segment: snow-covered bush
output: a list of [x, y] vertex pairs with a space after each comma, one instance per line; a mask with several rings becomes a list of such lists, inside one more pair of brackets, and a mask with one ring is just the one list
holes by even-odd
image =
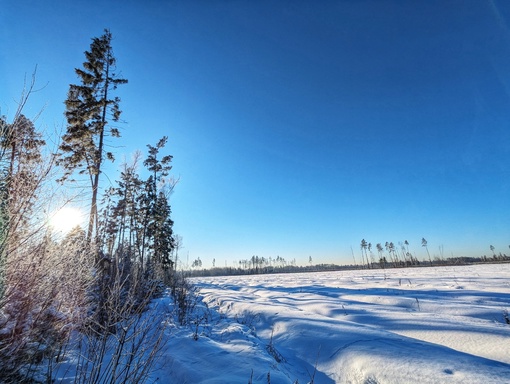
[[181, 325], [185, 325], [189, 324], [193, 317], [193, 313], [199, 299], [197, 294], [196, 287], [191, 284], [188, 279], [185, 278], [183, 274], [176, 273], [171, 285], [171, 294], [174, 300], [176, 307], [178, 323]]
[[40, 237], [36, 236], [10, 249], [4, 265], [4, 293], [0, 301], [0, 368], [3, 372], [4, 382], [15, 381], [32, 377], [35, 368], [43, 359], [58, 355], [58, 351], [67, 341], [72, 330], [78, 328], [84, 321], [87, 315], [87, 293], [93, 281], [90, 271], [91, 264], [87, 261], [87, 254], [78, 240], [70, 237], [58, 244], [51, 239], [50, 234]]
[[143, 383], [149, 374], [161, 348], [164, 344], [164, 333], [167, 315], [165, 311], [155, 310], [147, 310], [151, 305], [154, 291], [147, 291], [142, 301], [136, 293], [136, 288], [133, 284], [127, 293], [123, 291], [124, 281], [119, 281], [111, 287], [106, 305], [108, 309], [106, 318], [99, 320], [93, 317], [89, 319], [93, 323], [88, 323], [80, 332], [74, 333], [65, 347], [67, 352], [59, 359], [54, 359], [48, 362], [51, 367], [52, 377], [64, 378], [75, 383]]

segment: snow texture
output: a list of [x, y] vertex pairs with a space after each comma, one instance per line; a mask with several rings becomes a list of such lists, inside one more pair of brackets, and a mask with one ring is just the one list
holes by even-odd
[[510, 325], [506, 323], [505, 314], [510, 308], [510, 264], [351, 271], [200, 278], [193, 281], [200, 289], [200, 299], [191, 328], [174, 327], [167, 330], [168, 341], [162, 353], [158, 368], [148, 382], [171, 383], [273, 383], [310, 383], [319, 384], [342, 383], [377, 384], [390, 383], [510, 383]]

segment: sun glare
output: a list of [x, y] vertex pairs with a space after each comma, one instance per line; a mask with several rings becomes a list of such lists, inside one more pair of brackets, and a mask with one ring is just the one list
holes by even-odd
[[64, 207], [54, 213], [50, 219], [50, 225], [54, 230], [58, 232], [67, 233], [77, 226], [81, 226], [84, 221], [84, 214], [80, 209], [71, 207]]

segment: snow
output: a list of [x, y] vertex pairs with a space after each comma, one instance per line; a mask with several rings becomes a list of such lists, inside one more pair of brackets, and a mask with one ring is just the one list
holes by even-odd
[[510, 325], [505, 322], [504, 312], [510, 310], [510, 264], [352, 271], [197, 278], [192, 281], [200, 288], [200, 299], [195, 312], [195, 321], [191, 327], [171, 327], [166, 330], [168, 339], [159, 361], [159, 366], [147, 382], [172, 383], [286, 383], [358, 383], [362, 384], [391, 383], [510, 383]]
[[[146, 324], [164, 324], [164, 342], [146, 383], [193, 384], [257, 383], [262, 384], [323, 384], [342, 383], [363, 384], [426, 383], [510, 383], [510, 326], [507, 321], [510, 304], [510, 264], [327, 272], [196, 278], [192, 280], [199, 292], [187, 326], [178, 325], [175, 305], [168, 294], [152, 302], [144, 317]], [[77, 381], [75, 366], [79, 365], [81, 351], [71, 349], [54, 369], [55, 382], [72, 383]], [[107, 370], [115, 346], [106, 353], [102, 369]], [[145, 347], [150, 349], [150, 336]]]

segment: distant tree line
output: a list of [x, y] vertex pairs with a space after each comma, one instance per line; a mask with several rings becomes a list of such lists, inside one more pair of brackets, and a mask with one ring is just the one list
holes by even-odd
[[492, 245], [488, 248], [494, 253], [490, 259], [485, 256], [477, 257], [451, 257], [445, 258], [442, 245], [439, 248], [439, 254], [432, 259], [428, 247], [428, 241], [423, 237], [420, 244], [426, 251], [428, 260], [424, 260], [420, 261], [409, 249], [409, 241], [398, 242], [396, 246], [393, 242], [385, 242], [383, 247], [382, 243], [376, 243], [377, 256], [373, 250], [371, 243], [362, 238], [360, 245], [361, 255], [361, 268], [366, 268], [368, 269], [394, 267], [393, 268], [403, 267], [422, 266], [453, 264], [463, 261], [464, 262], [494, 262], [509, 261], [508, 255], [502, 253], [496, 254], [495, 249]]
[[285, 273], [314, 272], [344, 270], [398, 268], [455, 265], [462, 265], [482, 263], [489, 263], [510, 262], [510, 257], [502, 253], [496, 254], [495, 249], [492, 245], [488, 248], [492, 251], [492, 256], [469, 257], [463, 256], [445, 258], [442, 254], [442, 250], [440, 246], [440, 254], [432, 259], [428, 250], [428, 241], [423, 237], [420, 245], [426, 249], [428, 260], [421, 261], [409, 251], [409, 241], [399, 242], [396, 247], [393, 242], [380, 243], [376, 244], [377, 256], [370, 244], [363, 239], [360, 244], [362, 263], [346, 264], [312, 264], [312, 257], [309, 255], [309, 265], [303, 266], [296, 265], [295, 259], [289, 262], [279, 256], [275, 258], [254, 256], [250, 258], [239, 260], [234, 266], [216, 267], [214, 259], [212, 268], [202, 268], [202, 262], [199, 258], [194, 261], [190, 270], [185, 271], [186, 275], [193, 277], [207, 276], [241, 275]]
[[[247, 269], [228, 266], [222, 267], [202, 268], [204, 269], [195, 268], [184, 270], [183, 275], [190, 277], [221, 276], [238, 275], [270, 274], [285, 273], [320, 272], [350, 270], [358, 270], [363, 268], [358, 264], [316, 264], [303, 266], [295, 265], [288, 265], [282, 268], [278, 267], [268, 267], [260, 269]], [[451, 257], [442, 259], [438, 258], [434, 260], [432, 265], [428, 262], [422, 262], [413, 266], [415, 268], [434, 266], [466, 265], [486, 263], [506, 263], [510, 262], [510, 256], [502, 255], [495, 258], [486, 256], [474, 257], [468, 257], [464, 256], [458, 257]], [[383, 269], [380, 264], [374, 264], [374, 269], [379, 270]], [[407, 266], [398, 266], [395, 268], [407, 268]]]
[[[382, 243], [377, 243], [375, 247], [377, 254], [377, 256], [373, 250], [372, 243], [368, 242], [364, 239], [362, 239], [360, 244], [361, 254], [361, 267], [371, 269], [375, 268], [398, 267], [413, 266], [420, 265], [420, 261], [409, 250], [409, 243], [406, 239], [404, 242], [400, 242], [396, 245], [392, 242], [385, 242], [383, 247]], [[427, 241], [422, 238], [422, 245], [427, 248]]]
[[249, 268], [245, 269], [242, 267], [231, 267], [227, 266], [223, 267], [216, 267], [200, 269], [191, 269], [183, 272], [189, 277], [216, 276], [243, 275], [268, 274], [289, 273], [312, 272], [344, 270], [352, 270], [359, 269], [359, 266], [351, 265], [322, 264], [302, 266], [289, 264], [283, 267], [277, 266], [269, 266], [262, 268]]

